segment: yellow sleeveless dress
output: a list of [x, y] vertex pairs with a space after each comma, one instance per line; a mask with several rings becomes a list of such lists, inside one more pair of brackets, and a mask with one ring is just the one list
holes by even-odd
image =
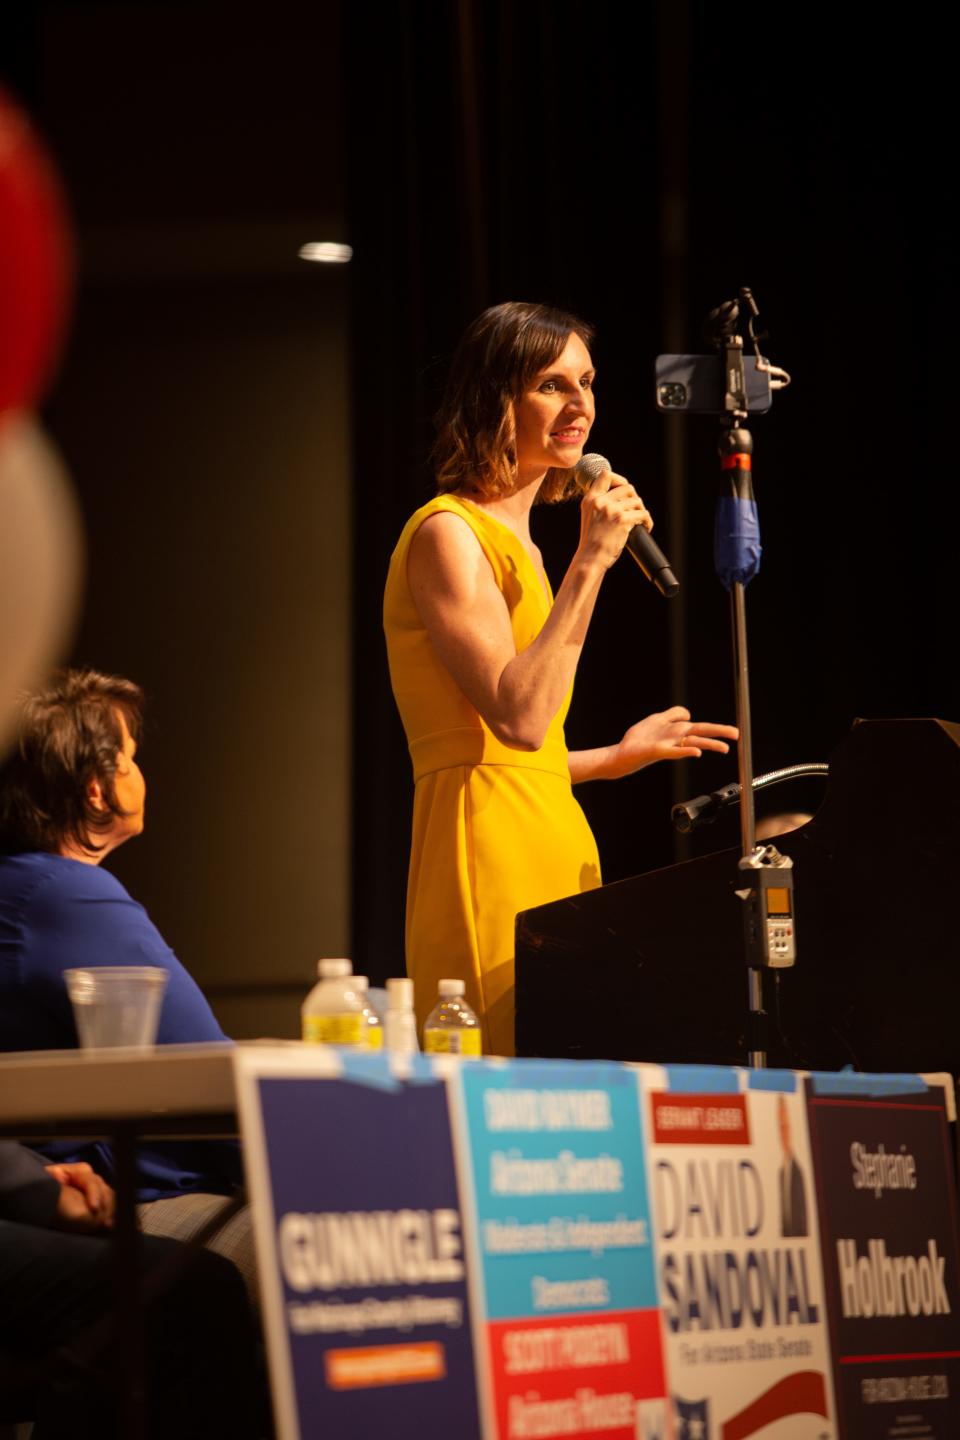
[[463, 978], [468, 1001], [482, 1019], [484, 1053], [514, 1054], [514, 929], [516, 913], [601, 884], [599, 859], [595, 839], [572, 792], [563, 726], [571, 697], [568, 693], [538, 752], [517, 751], [498, 741], [438, 658], [413, 602], [406, 576], [409, 544], [422, 522], [439, 511], [452, 511], [469, 525], [484, 552], [509, 611], [517, 652], [524, 650], [541, 630], [553, 602], [519, 537], [483, 509], [452, 495], [440, 495], [418, 510], [406, 525], [391, 559], [384, 601], [384, 621], [392, 685], [407, 737], [414, 770], [415, 794], [406, 919], [406, 965], [414, 984], [420, 1025], [435, 1003], [439, 978]]

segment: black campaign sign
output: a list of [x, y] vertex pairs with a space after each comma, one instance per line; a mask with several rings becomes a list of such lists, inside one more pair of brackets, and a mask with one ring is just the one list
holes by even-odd
[[816, 1175], [825, 1284], [841, 1434], [859, 1440], [955, 1440], [960, 1434], [960, 1281], [955, 1216], [955, 1198], [943, 1090], [931, 1087], [905, 1097], [857, 1098], [825, 1094], [816, 1080], [807, 1082], [810, 1135]]

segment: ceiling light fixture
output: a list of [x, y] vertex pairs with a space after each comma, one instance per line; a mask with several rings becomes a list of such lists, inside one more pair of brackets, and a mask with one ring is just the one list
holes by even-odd
[[341, 264], [349, 263], [353, 254], [352, 246], [335, 242], [309, 242], [300, 247], [298, 254], [302, 260], [313, 262]]

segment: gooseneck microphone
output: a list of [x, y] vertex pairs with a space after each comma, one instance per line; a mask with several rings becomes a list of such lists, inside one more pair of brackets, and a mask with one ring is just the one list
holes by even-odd
[[[632, 530], [625, 546], [644, 574], [666, 598], [671, 598], [677, 594], [680, 588], [669, 562], [648, 531], [641, 525], [635, 525]], [[588, 486], [612, 469], [608, 460], [599, 454], [591, 453], [583, 456], [576, 467], [576, 473]]]

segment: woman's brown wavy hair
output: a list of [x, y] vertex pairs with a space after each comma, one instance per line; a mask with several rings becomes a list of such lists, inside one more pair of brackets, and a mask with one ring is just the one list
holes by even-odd
[[[487, 309], [470, 324], [454, 354], [444, 399], [437, 416], [437, 437], [432, 454], [439, 494], [467, 487], [487, 500], [513, 492], [516, 481], [514, 403], [519, 400], [536, 375], [557, 360], [573, 332], [590, 348], [594, 333], [591, 327], [572, 314], [544, 305], [508, 302]], [[548, 469], [537, 496], [538, 503], [560, 501], [573, 491], [571, 469]]]
[[[12, 751], [0, 766], [0, 853], [38, 850], [57, 853], [65, 842], [94, 854], [105, 848], [97, 842], [98, 832], [108, 829], [114, 817], [127, 815], [117, 800], [115, 781], [117, 758], [124, 742], [117, 712], [122, 713], [133, 740], [140, 738], [144, 694], [132, 681], [86, 669], [58, 671], [45, 686], [21, 697]], [[100, 781], [105, 811], [94, 806], [87, 795], [92, 780]]]

